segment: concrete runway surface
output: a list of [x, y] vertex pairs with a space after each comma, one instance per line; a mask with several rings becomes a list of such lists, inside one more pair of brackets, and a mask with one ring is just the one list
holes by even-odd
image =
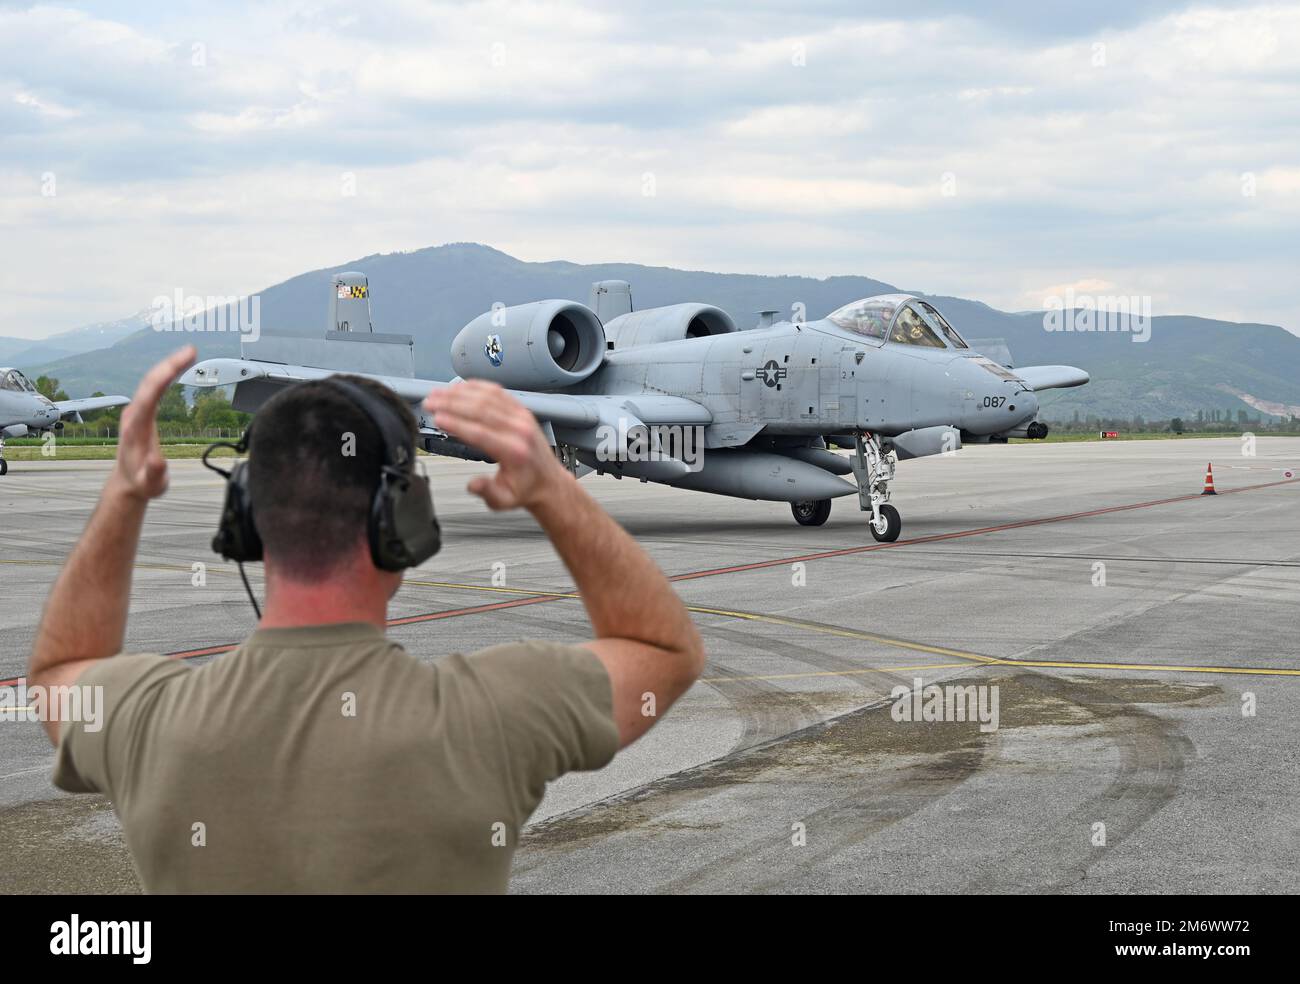
[[[955, 455], [901, 463], [892, 493], [905, 523], [897, 545], [876, 545], [853, 499], [838, 500], [826, 527], [798, 528], [785, 505], [734, 500], [593, 476], [585, 483], [677, 581], [710, 650], [705, 679], [643, 740], [601, 772], [567, 777], [552, 786], [515, 860], [514, 892], [1300, 892], [1300, 646], [1296, 632], [1300, 566], [1300, 484], [1282, 472], [1300, 465], [1300, 439], [1261, 438], [1252, 458], [1237, 439], [970, 447]], [[422, 660], [524, 637], [581, 641], [589, 631], [565, 570], [526, 514], [492, 514], [462, 490], [481, 465], [426, 458], [446, 539], [443, 552], [410, 575], [393, 608], [391, 636]], [[129, 649], [201, 654], [239, 641], [255, 621], [234, 568], [208, 552], [222, 490], [216, 478], [191, 460], [172, 462], [172, 491], [150, 509], [134, 584]], [[0, 891], [138, 891], [112, 809], [102, 798], [59, 794], [48, 782], [53, 755], [36, 723], [0, 720]], [[46, 591], [89, 514], [110, 462], [14, 462], [0, 485], [1, 679], [22, 674]], [[895, 722], [889, 692], [914, 681], [998, 686], [999, 728], [984, 733], [975, 722]], [[1218, 497], [1199, 497], [1206, 461], [1214, 461]], [[207, 586], [191, 586], [191, 564], [208, 563]], [[491, 584], [496, 563], [505, 564], [505, 587]]]

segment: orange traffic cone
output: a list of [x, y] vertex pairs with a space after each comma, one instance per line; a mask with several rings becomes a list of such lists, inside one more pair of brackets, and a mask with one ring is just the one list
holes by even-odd
[[1202, 495], [1217, 495], [1214, 485], [1212, 470], [1212, 463], [1207, 463], [1207, 470]]

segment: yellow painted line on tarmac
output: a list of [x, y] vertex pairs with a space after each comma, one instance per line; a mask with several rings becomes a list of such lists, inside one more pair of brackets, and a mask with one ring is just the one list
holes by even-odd
[[835, 636], [868, 641], [887, 646], [982, 663], [1002, 663], [1000, 659], [979, 654], [892, 638], [860, 631], [820, 625], [797, 620], [746, 612], [693, 606], [688, 606], [690, 611], [726, 616], [745, 620], [756, 621], [793, 627]]
[[[781, 625], [841, 637], [873, 642], [887, 646], [982, 663], [997, 663], [1002, 661], [993, 657], [886, 637], [875, 634], [749, 612], [688, 605], [687, 609], [692, 612]], [[546, 591], [506, 587], [477, 585], [453, 582], [419, 581], [407, 581], [416, 585], [470, 590], [512, 593], [534, 596], [577, 599], [581, 596], [574, 592]]]
[[727, 677], [702, 677], [699, 682], [715, 684], [750, 681], [764, 681], [787, 680], [822, 677], [837, 677], [859, 675], [879, 672], [894, 673], [966, 667], [972, 665], [967, 662], [955, 663], [929, 664], [914, 666], [861, 668], [852, 670], [803, 672], [797, 673], [757, 675], [739, 675]]
[[[1001, 661], [993, 657], [886, 637], [860, 631], [820, 625], [763, 614], [699, 606], [687, 605], [688, 611], [780, 625], [836, 636], [874, 642], [888, 646], [983, 663], [996, 663]], [[416, 585], [519, 594], [535, 596], [577, 599], [581, 596], [574, 592], [546, 591], [517, 588], [478, 585], [450, 582], [420, 581], [407, 581]]]
[[[725, 682], [732, 680], [794, 679], [807, 677], [851, 675], [855, 673], [886, 672], [951, 668], [973, 664], [1034, 668], [1087, 669], [1101, 670], [1255, 675], [1260, 676], [1300, 676], [1300, 669], [1273, 667], [1247, 668], [1215, 666], [1144, 664], [1109, 662], [1055, 661], [989, 657], [982, 654], [902, 640], [875, 634], [757, 613], [700, 606], [685, 606], [692, 612], [779, 625], [839, 637], [872, 642], [880, 645], [964, 660], [966, 664], [935, 664], [930, 666], [866, 669], [859, 671], [823, 671], [780, 675], [709, 678], [704, 682]], [[410, 581], [417, 585], [573, 599], [581, 598], [577, 593], [479, 585], [454, 582]]]
[[453, 589], [516, 594], [531, 596], [553, 597], [560, 598], [580, 598], [579, 594], [575, 592], [551, 591], [536, 590], [511, 587], [482, 585], [453, 582], [417, 580], [407, 578], [403, 580], [403, 585], [411, 585], [449, 588]]
[[[132, 570], [141, 570], [190, 573], [194, 573], [192, 565], [137, 563], [132, 564]], [[0, 564], [18, 566], [47, 566], [62, 567], [66, 562], [62, 560], [35, 560], [13, 559], [0, 559]], [[235, 569], [212, 565], [208, 565], [205, 573], [210, 574], [228, 575], [236, 573]]]
[[1001, 665], [1037, 668], [1093, 669], [1112, 670], [1181, 672], [1186, 673], [1231, 674], [1277, 676], [1300, 676], [1300, 669], [1290, 668], [1266, 667], [1256, 668], [1186, 665], [1114, 663], [1071, 661], [1045, 661], [1010, 659], [998, 660]]

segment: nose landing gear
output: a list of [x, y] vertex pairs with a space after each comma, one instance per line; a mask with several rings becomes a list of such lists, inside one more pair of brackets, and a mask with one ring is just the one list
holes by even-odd
[[888, 483], [894, 478], [897, 455], [893, 450], [883, 452], [879, 442], [873, 434], [854, 434], [854, 453], [850, 460], [854, 477], [858, 486], [860, 510], [872, 513], [869, 522], [872, 535], [878, 542], [895, 542], [901, 533], [901, 516], [895, 508], [887, 504], [889, 497]]

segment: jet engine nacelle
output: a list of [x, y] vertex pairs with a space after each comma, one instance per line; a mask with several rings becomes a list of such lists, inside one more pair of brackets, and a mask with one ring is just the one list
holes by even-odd
[[24, 424], [10, 425], [0, 429], [0, 435], [6, 438], [18, 438], [27, 436], [29, 432], [28, 426]]
[[726, 312], [709, 304], [684, 303], [628, 313], [612, 319], [605, 327], [606, 336], [616, 349], [696, 337], [704, 337], [736, 331], [736, 325]]
[[453, 367], [461, 377], [491, 380], [509, 388], [544, 390], [577, 384], [590, 375], [602, 364], [606, 348], [605, 333], [595, 313], [580, 303], [558, 299], [497, 308], [474, 319], [460, 331], [452, 343], [451, 354]]

